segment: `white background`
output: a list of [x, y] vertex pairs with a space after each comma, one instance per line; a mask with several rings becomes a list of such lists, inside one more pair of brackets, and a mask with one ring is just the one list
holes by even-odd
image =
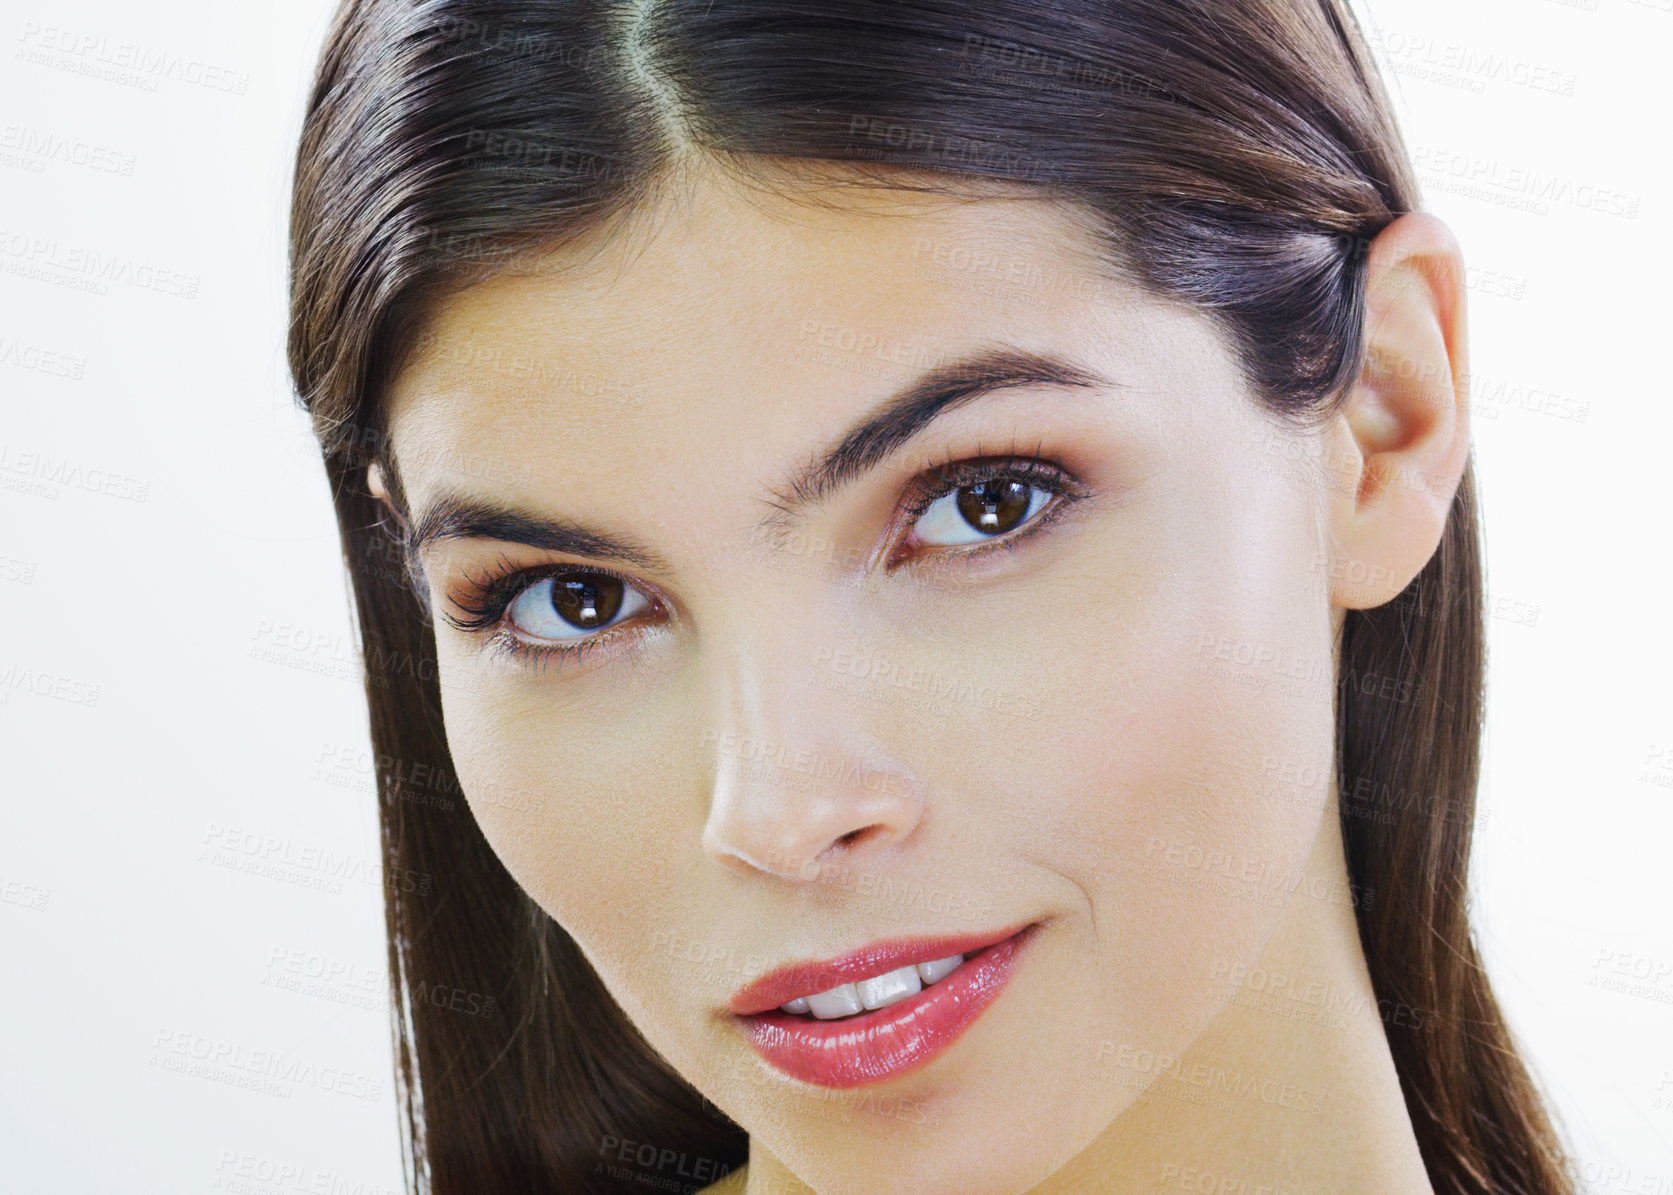
[[[283, 369], [285, 233], [290, 165], [308, 76], [328, 19], [325, 0], [55, 0], [0, 4], [0, 789], [0, 1018], [0, 1189], [12, 1192], [400, 1189], [371, 773], [344, 578], [322, 469]], [[1472, 268], [1473, 442], [1486, 516], [1490, 599], [1490, 721], [1474, 871], [1474, 913], [1494, 982], [1584, 1161], [1588, 1192], [1673, 1193], [1673, 932], [1669, 928], [1673, 777], [1666, 460], [1673, 429], [1665, 371], [1673, 184], [1667, 125], [1673, 0], [1375, 0], [1364, 17], [1388, 69], [1431, 207], [1457, 230]], [[209, 1048], [229, 1051], [230, 1069], [272, 1050], [331, 1078], [270, 1093], [164, 1068]], [[156, 72], [118, 82], [95, 74], [124, 43], [209, 68], [202, 83]], [[164, 281], [151, 289], [60, 264], [75, 252], [125, 260]], [[267, 877], [216, 864], [214, 847], [246, 861], [255, 842], [285, 858]], [[45, 52], [48, 26], [104, 48]], [[336, 881], [305, 861], [322, 851], [349, 865]], [[39, 461], [82, 479], [43, 483]], [[248, 1173], [288, 1176], [240, 1189]]]

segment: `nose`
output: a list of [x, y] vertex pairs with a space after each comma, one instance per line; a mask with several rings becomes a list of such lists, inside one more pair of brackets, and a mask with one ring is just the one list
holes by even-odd
[[866, 721], [854, 698], [807, 681], [806, 669], [794, 665], [812, 658], [786, 643], [778, 651], [758, 639], [751, 651], [731, 660], [720, 715], [706, 736], [712, 750], [713, 789], [702, 837], [704, 853], [739, 874], [770, 875], [800, 882], [816, 882], [828, 867], [852, 865], [860, 856], [880, 854], [909, 836], [923, 815], [922, 794], [909, 775], [864, 728]]

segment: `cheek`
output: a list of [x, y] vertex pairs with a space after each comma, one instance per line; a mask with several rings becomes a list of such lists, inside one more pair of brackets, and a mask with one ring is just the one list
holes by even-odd
[[[987, 819], [1022, 860], [1004, 879], [1013, 894], [1052, 881], [1091, 928], [1082, 951], [1098, 960], [1097, 991], [1122, 993], [1103, 1029], [1151, 1041], [1175, 1040], [1218, 1008], [1214, 976], [1256, 957], [1290, 899], [1310, 899], [1298, 889], [1318, 831], [1334, 747], [1329, 601], [1307, 572], [1313, 549], [1308, 516], [1275, 496], [1266, 516], [1252, 513], [1198, 520], [1161, 518], [1138, 527], [1064, 593], [1056, 612], [1035, 627], [1028, 652], [1005, 653], [1002, 682], [1038, 696], [1038, 716], [1013, 729], [1010, 751], [968, 741], [962, 750], [982, 760]], [[1309, 776], [1310, 785], [1280, 782]]]
[[[443, 709], [450, 752], [471, 811], [492, 849], [520, 886], [596, 960], [603, 943], [612, 943], [611, 954], [640, 949], [641, 928], [652, 923], [659, 876], [668, 874], [677, 844], [674, 792], [681, 791], [673, 777], [656, 777], [654, 759], [633, 745], [645, 739], [622, 730], [619, 719], [633, 712], [633, 701], [617, 692], [605, 703], [583, 675], [572, 680], [522, 679], [442, 648]], [[661, 801], [649, 800], [649, 793], [665, 794]]]

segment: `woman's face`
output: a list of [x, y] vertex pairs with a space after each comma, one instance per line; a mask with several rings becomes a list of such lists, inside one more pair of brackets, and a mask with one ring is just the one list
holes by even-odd
[[[1058, 1168], [1136, 1098], [1133, 1058], [1179, 1056], [1222, 1006], [1214, 976], [1254, 960], [1283, 911], [1269, 895], [1309, 859], [1331, 778], [1334, 626], [1326, 569], [1328, 494], [1306, 462], [1320, 448], [1260, 414], [1223, 339], [1203, 316], [1153, 300], [1099, 268], [1090, 232], [1040, 200], [951, 202], [902, 192], [852, 194], [823, 209], [703, 180], [603, 247], [477, 286], [445, 306], [391, 395], [391, 436], [434, 608], [448, 743], [472, 812], [513, 877], [565, 928], [656, 1051], [805, 1180], [828, 1191], [1023, 1189]], [[968, 935], [990, 942], [1028, 924], [1007, 985], [964, 1032], [908, 1067], [883, 1044], [873, 1071], [789, 1072], [763, 1054], [728, 1004], [744, 984], [776, 968], [902, 937]], [[904, 423], [892, 398], [978, 354], [1012, 383], [941, 391]], [[938, 466], [982, 461], [964, 476]]]

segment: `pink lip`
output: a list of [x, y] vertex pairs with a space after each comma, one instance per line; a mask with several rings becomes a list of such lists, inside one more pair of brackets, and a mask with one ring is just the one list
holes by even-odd
[[[951, 1046], [998, 997], [1011, 976], [1020, 953], [1041, 925], [1037, 921], [996, 940], [996, 934], [898, 940], [874, 945], [832, 961], [782, 969], [754, 982], [734, 996], [732, 1004], [741, 1024], [751, 1045], [773, 1066], [794, 1078], [826, 1088], [848, 1088], [883, 1081], [928, 1063]], [[781, 1012], [778, 1005], [797, 997], [912, 963], [954, 955], [967, 955], [960, 967], [937, 984], [879, 1010], [827, 1021]]]
[[785, 966], [758, 978], [736, 992], [727, 1005], [734, 1015], [745, 1016], [773, 1010], [798, 997], [819, 993], [846, 982], [858, 980], [922, 962], [928, 962], [958, 954], [970, 954], [1019, 934], [1026, 925], [993, 932], [937, 937], [920, 936], [879, 941], [835, 958], [802, 962]]

